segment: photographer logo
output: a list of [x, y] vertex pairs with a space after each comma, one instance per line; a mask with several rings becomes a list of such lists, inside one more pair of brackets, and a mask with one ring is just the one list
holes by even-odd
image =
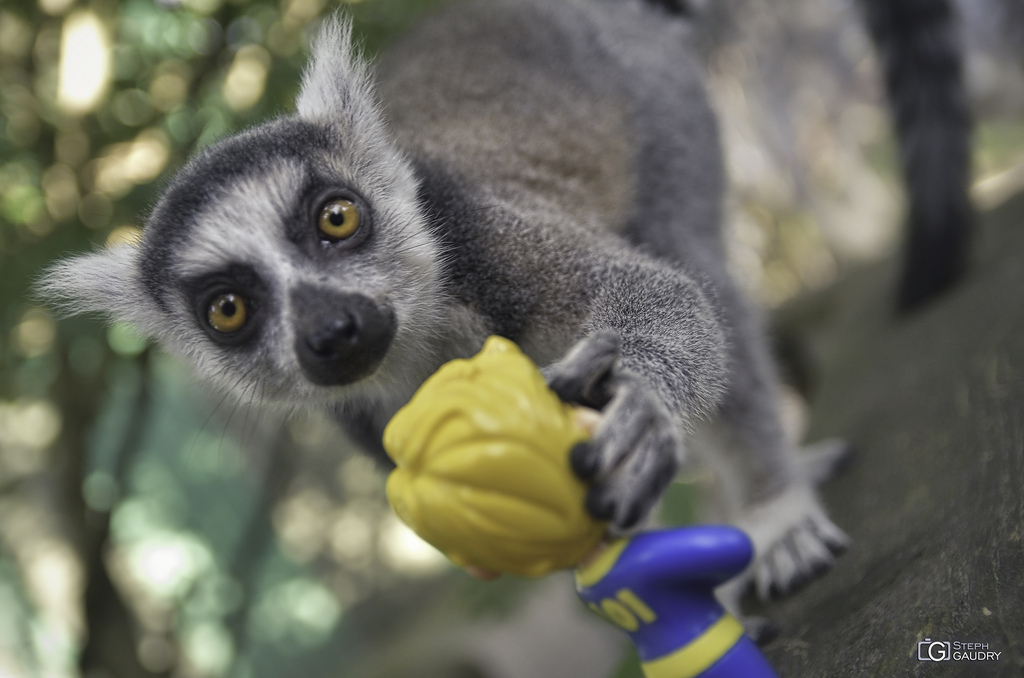
[[936, 641], [926, 638], [925, 640], [918, 643], [918, 659], [921, 661], [948, 661], [951, 657], [950, 641]]
[[917, 643], [917, 657], [919, 661], [998, 661], [1002, 652], [991, 651], [988, 642], [943, 641], [927, 638]]

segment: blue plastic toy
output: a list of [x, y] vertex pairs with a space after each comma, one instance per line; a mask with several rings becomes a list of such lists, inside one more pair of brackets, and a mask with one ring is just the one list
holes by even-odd
[[713, 590], [742, 572], [753, 559], [753, 545], [745, 533], [731, 526], [696, 526], [654, 531], [609, 543], [605, 549], [576, 570], [577, 591], [580, 598], [596, 613], [628, 633], [638, 653], [646, 678], [778, 678], [776, 674], [753, 641], [746, 635], [740, 622], [725, 611], [715, 598]]

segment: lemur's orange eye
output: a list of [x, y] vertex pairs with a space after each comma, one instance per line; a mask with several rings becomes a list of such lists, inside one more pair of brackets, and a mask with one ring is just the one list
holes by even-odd
[[237, 332], [245, 325], [247, 318], [247, 310], [245, 301], [239, 294], [228, 293], [219, 295], [213, 298], [208, 309], [207, 316], [210, 326], [219, 332], [229, 334]]
[[352, 201], [345, 199], [337, 199], [327, 202], [321, 209], [318, 222], [318, 228], [324, 235], [333, 240], [345, 239], [351, 236], [358, 230], [360, 223], [360, 214], [358, 206]]

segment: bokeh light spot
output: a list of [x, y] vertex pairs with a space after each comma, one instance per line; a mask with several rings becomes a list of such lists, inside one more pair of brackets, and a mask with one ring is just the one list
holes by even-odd
[[102, 157], [92, 164], [93, 183], [97, 192], [113, 199], [121, 198], [135, 185], [146, 184], [156, 178], [165, 167], [170, 157], [170, 141], [164, 131], [158, 128], [151, 128], [141, 131], [134, 141], [115, 144], [108, 146]]
[[159, 66], [149, 88], [149, 95], [154, 106], [161, 111], [168, 112], [186, 101], [188, 94], [190, 75], [190, 70], [187, 65], [179, 61], [168, 61]]
[[221, 675], [229, 668], [234, 657], [234, 645], [232, 637], [228, 629], [221, 624], [210, 621], [194, 624], [184, 634], [182, 645], [185, 653], [195, 670], [201, 675]]
[[114, 97], [112, 103], [112, 110], [116, 118], [124, 125], [136, 127], [145, 123], [153, 116], [153, 109], [147, 93], [139, 89], [129, 88], [118, 92]]
[[39, 7], [46, 13], [55, 16], [63, 13], [69, 9], [74, 2], [74, 0], [38, 0]]
[[393, 514], [388, 514], [381, 527], [380, 542], [382, 554], [387, 562], [395, 571], [408, 575], [429, 575], [445, 570], [448, 562], [442, 553], [421, 538]]
[[65, 111], [72, 114], [81, 114], [92, 110], [101, 100], [109, 83], [111, 64], [109, 39], [105, 27], [97, 15], [89, 11], [81, 11], [68, 16], [64, 23], [61, 43], [57, 103]]
[[288, 557], [300, 563], [309, 562], [319, 553], [324, 543], [331, 502], [323, 492], [313, 488], [305, 488], [286, 499], [274, 510], [273, 523], [282, 542], [283, 549]]
[[19, 323], [14, 329], [13, 344], [20, 355], [27, 358], [32, 358], [44, 355], [52, 349], [56, 336], [56, 326], [51, 315], [42, 309], [31, 309], [25, 313]]
[[59, 163], [52, 166], [42, 175], [41, 184], [45, 194], [46, 207], [52, 218], [60, 222], [76, 215], [80, 196], [76, 172], [68, 165]]
[[317, 582], [304, 578], [296, 578], [268, 589], [261, 598], [254, 612], [253, 619], [254, 633], [266, 640], [279, 643], [311, 646], [320, 644], [326, 640], [342, 616], [342, 606], [329, 591]]
[[82, 493], [86, 505], [93, 510], [99, 512], [109, 512], [120, 496], [119, 484], [111, 474], [103, 471], [97, 471], [89, 474], [83, 482]]
[[73, 167], [79, 167], [88, 157], [90, 146], [89, 137], [83, 132], [76, 130], [62, 130], [57, 132], [54, 142], [54, 149], [57, 161]]
[[362, 505], [366, 502], [354, 501], [341, 511], [331, 527], [330, 538], [331, 553], [336, 561], [350, 567], [358, 568], [360, 565], [367, 564], [372, 561], [377, 521], [375, 514]]
[[91, 193], [81, 198], [83, 199], [79, 202], [78, 213], [79, 218], [84, 225], [90, 228], [97, 229], [102, 228], [108, 225], [113, 215], [113, 206], [110, 200], [106, 196], [96, 193]]
[[184, 7], [197, 14], [204, 15], [210, 15], [217, 11], [222, 6], [222, 0], [183, 0]]
[[29, 399], [21, 399], [11, 402], [0, 401], [0, 446], [3, 450], [5, 457], [10, 456], [9, 462], [16, 461], [15, 457], [33, 450], [40, 451], [52, 444], [59, 436], [62, 426], [62, 418], [60, 412], [51, 401], [44, 399], [35, 400]]
[[267, 50], [258, 45], [246, 45], [238, 51], [228, 71], [223, 87], [223, 97], [228, 106], [237, 112], [249, 109], [259, 101], [265, 90], [266, 80], [271, 58]]
[[192, 22], [189, 26], [187, 32], [187, 40], [190, 47], [199, 55], [209, 55], [214, 53], [220, 45], [221, 27], [215, 20], [207, 18]]
[[197, 579], [205, 574], [213, 566], [213, 557], [208, 547], [191, 533], [153, 529], [143, 538], [126, 545], [126, 562], [132, 576], [152, 594], [165, 600], [178, 599], [184, 596]]
[[43, 195], [39, 188], [30, 184], [19, 184], [9, 188], [3, 193], [2, 208], [3, 216], [12, 223], [27, 224], [37, 220], [42, 216], [45, 210], [45, 203]]
[[151, 673], [165, 673], [173, 666], [176, 658], [176, 653], [172, 645], [163, 636], [152, 634], [144, 637], [138, 644], [137, 653], [140, 664]]
[[31, 48], [33, 35], [31, 26], [12, 12], [2, 11], [0, 15], [0, 53], [17, 59], [26, 56]]
[[138, 227], [131, 225], [120, 226], [112, 230], [105, 241], [106, 247], [115, 247], [125, 245], [136, 246], [140, 244], [142, 237], [142, 230]]
[[131, 325], [127, 323], [115, 323], [107, 330], [107, 341], [113, 351], [119, 355], [126, 357], [130, 357], [138, 355], [144, 351], [148, 344], [148, 340], [143, 336]]

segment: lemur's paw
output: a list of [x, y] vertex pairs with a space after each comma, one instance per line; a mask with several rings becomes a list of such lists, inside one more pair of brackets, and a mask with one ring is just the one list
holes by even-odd
[[579, 342], [564, 359], [545, 370], [549, 385], [564, 400], [601, 410], [601, 420], [592, 438], [572, 449], [570, 460], [575, 473], [592, 484], [587, 496], [587, 510], [597, 519], [610, 521], [614, 529], [625, 530], [635, 526], [653, 507], [676, 473], [682, 444], [676, 424], [660, 400], [636, 376], [618, 369], [619, 339], [613, 332], [601, 332]]
[[757, 556], [749, 575], [759, 598], [765, 600], [781, 597], [795, 592], [826, 572], [834, 565], [836, 558], [849, 547], [849, 538], [828, 518], [810, 486], [800, 485], [789, 489], [779, 496], [763, 504], [750, 508], [739, 524], [752, 538]]

